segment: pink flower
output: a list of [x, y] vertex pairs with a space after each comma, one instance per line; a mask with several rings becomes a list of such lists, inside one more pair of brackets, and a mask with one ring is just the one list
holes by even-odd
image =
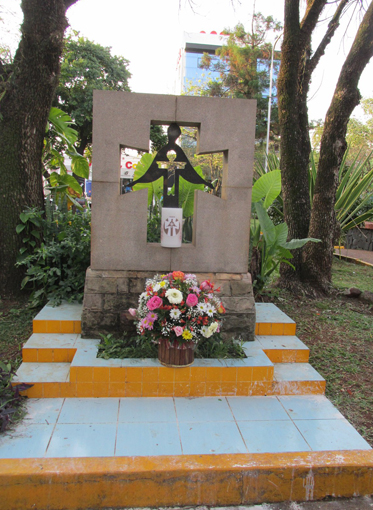
[[147, 306], [149, 310], [154, 310], [158, 308], [163, 304], [162, 299], [158, 296], [154, 296], [147, 302]]
[[153, 323], [157, 320], [158, 316], [155, 312], [150, 312], [146, 315], [146, 319], [151, 322]]
[[188, 294], [186, 301], [186, 305], [190, 307], [191, 307], [195, 306], [198, 302], [198, 298], [195, 294], [191, 293], [192, 294]]
[[175, 326], [173, 329], [177, 337], [181, 336], [183, 332], [183, 327], [179, 326]]
[[150, 330], [154, 329], [153, 328], [153, 322], [149, 321], [147, 318], [143, 318], [145, 319], [142, 319], [140, 324], [142, 328]]
[[131, 316], [136, 317], [137, 311], [135, 308], [129, 308], [128, 312], [129, 312]]
[[195, 294], [199, 295], [201, 291], [202, 290], [198, 287], [196, 286], [192, 286], [190, 290], [192, 290]]
[[206, 280], [201, 283], [200, 288], [203, 291], [210, 291], [212, 288], [209, 281], [207, 280]]

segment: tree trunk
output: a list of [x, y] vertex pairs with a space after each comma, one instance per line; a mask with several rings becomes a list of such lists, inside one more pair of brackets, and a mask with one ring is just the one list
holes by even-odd
[[[289, 239], [299, 239], [307, 237], [311, 212], [307, 171], [311, 147], [309, 137], [307, 99], [310, 77], [306, 65], [310, 55], [310, 40], [315, 21], [305, 32], [299, 21], [299, 1], [285, 0], [285, 11], [284, 38], [281, 50], [281, 63], [279, 76], [277, 81], [279, 104], [279, 116], [281, 143], [281, 173], [285, 220], [289, 229]], [[293, 287], [293, 280], [300, 279], [302, 267], [302, 258], [301, 250], [294, 250], [292, 262], [296, 271], [284, 263], [281, 268], [281, 285], [289, 288]], [[326, 2], [320, 2], [319, 13]]]
[[373, 0], [364, 16], [350, 51], [342, 68], [332, 101], [326, 116], [325, 124], [321, 142], [320, 153], [309, 233], [309, 237], [320, 238], [322, 243], [309, 243], [305, 249], [305, 280], [318, 290], [325, 292], [330, 288], [334, 238], [336, 223], [334, 210], [339, 168], [347, 147], [346, 138], [347, 125], [352, 112], [359, 103], [361, 97], [358, 88], [358, 82], [363, 71], [373, 54]]
[[19, 292], [22, 272], [14, 267], [19, 249], [22, 245], [22, 235], [17, 235], [15, 230], [19, 220], [20, 213], [27, 207], [43, 208], [43, 192], [41, 155], [48, 116], [58, 79], [64, 32], [67, 26], [66, 9], [78, 0], [22, 0], [24, 19], [22, 27], [22, 38], [14, 59], [12, 75], [3, 84], [3, 88], [0, 92], [5, 92], [0, 102], [0, 286], [0, 295], [14, 295]]
[[[311, 37], [322, 12], [328, 0], [307, 0], [307, 8], [302, 21], [299, 20], [299, 0], [285, 0], [285, 18], [280, 71], [278, 80], [279, 116], [281, 143], [281, 173], [284, 204], [284, 214], [289, 230], [288, 240], [308, 237], [311, 214], [309, 194], [308, 173], [309, 157], [311, 149], [309, 134], [307, 99], [311, 77], [313, 72], [339, 25], [340, 18], [347, 4], [354, 0], [340, 0], [337, 4], [335, 12], [319, 45], [313, 54], [311, 50]], [[304, 249], [294, 250], [292, 262], [296, 270], [283, 263], [280, 269], [281, 278], [280, 286], [294, 290], [307, 280], [307, 273], [309, 269], [304, 263]]]

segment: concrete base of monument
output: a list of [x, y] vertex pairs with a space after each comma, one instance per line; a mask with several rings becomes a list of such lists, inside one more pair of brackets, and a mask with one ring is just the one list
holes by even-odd
[[[146, 279], [154, 277], [155, 272], [133, 271], [98, 271], [88, 268], [86, 275], [82, 319], [82, 338], [100, 338], [100, 333], [121, 335], [125, 331], [135, 333], [133, 321], [128, 316], [128, 308], [133, 307], [137, 308], [139, 295], [144, 291]], [[236, 338], [240, 337], [245, 341], [253, 341], [255, 326], [255, 304], [250, 274], [216, 273], [195, 273], [199, 283], [205, 280], [209, 280], [215, 284], [215, 288], [220, 288], [219, 294], [226, 309], [224, 317], [224, 327], [222, 333], [223, 338]]]
[[196, 360], [196, 364], [184, 369], [165, 368], [155, 360], [104, 360], [96, 358], [98, 340], [82, 339], [79, 333], [81, 306], [67, 304], [57, 308], [45, 307], [34, 320], [34, 332], [23, 348], [23, 362], [13, 383], [28, 382], [34, 386], [25, 392], [29, 397], [26, 416], [13, 430], [0, 436], [0, 507], [12, 510], [40, 509], [77, 510], [82, 508], [243, 505], [264, 502], [287, 501], [310, 501], [328, 497], [348, 497], [373, 493], [373, 450], [324, 395], [325, 381], [308, 363], [309, 350], [295, 335], [295, 323], [272, 304], [257, 304], [256, 340], [246, 344], [247, 360]]

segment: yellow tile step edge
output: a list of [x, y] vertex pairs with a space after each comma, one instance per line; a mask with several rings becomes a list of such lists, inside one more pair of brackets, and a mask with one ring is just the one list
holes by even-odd
[[212, 506], [245, 505], [267, 502], [288, 501], [309, 501], [322, 499], [329, 496], [338, 497], [349, 497], [373, 494], [373, 451], [356, 450], [352, 451], [258, 454], [193, 455], [185, 456], [85, 458], [21, 459], [0, 459], [0, 500], [4, 509], [11, 510], [45, 509], [63, 510], [77, 510], [82, 508], [192, 506]]
[[242, 382], [220, 383], [208, 382], [182, 383], [163, 383], [153, 384], [140, 382], [136, 383], [99, 383], [85, 382], [79, 383], [70, 382], [62, 383], [36, 383], [29, 389], [21, 393], [31, 398], [75, 398], [136, 397], [196, 397], [219, 396], [255, 396], [278, 395], [320, 395], [325, 393], [325, 381], [290, 381], [285, 384], [274, 381], [264, 381], [260, 382]]
[[[69, 348], [47, 347], [45, 348], [40, 346], [36, 348], [32, 347], [22, 349], [22, 358], [23, 362], [49, 362], [55, 362], [59, 363], [64, 362], [72, 362], [78, 348]], [[295, 349], [281, 348], [269, 349], [263, 348], [263, 351], [272, 363], [305, 363], [309, 361], [309, 349]]]
[[37, 320], [33, 319], [33, 333], [74, 333], [81, 334], [81, 320]]

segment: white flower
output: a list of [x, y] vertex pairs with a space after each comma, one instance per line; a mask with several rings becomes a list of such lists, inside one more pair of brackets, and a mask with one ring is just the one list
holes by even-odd
[[210, 331], [209, 327], [205, 326], [204, 325], [201, 329], [201, 334], [206, 338], [207, 338], [211, 337], [213, 333]]
[[183, 296], [181, 292], [177, 289], [172, 288], [167, 290], [165, 295], [170, 303], [173, 304], [180, 304], [183, 299]]
[[210, 334], [214, 334], [217, 331], [218, 327], [218, 323], [216, 322], [214, 322], [209, 326], [208, 330], [212, 333]]
[[176, 308], [170, 310], [170, 317], [173, 319], [178, 319], [180, 317], [181, 313], [182, 312], [178, 309], [174, 309]]
[[210, 317], [212, 317], [216, 312], [216, 308], [210, 303], [208, 303], [206, 307], [206, 314]]
[[206, 311], [206, 307], [204, 302], [199, 302], [197, 306], [197, 308], [200, 312], [205, 313]]

